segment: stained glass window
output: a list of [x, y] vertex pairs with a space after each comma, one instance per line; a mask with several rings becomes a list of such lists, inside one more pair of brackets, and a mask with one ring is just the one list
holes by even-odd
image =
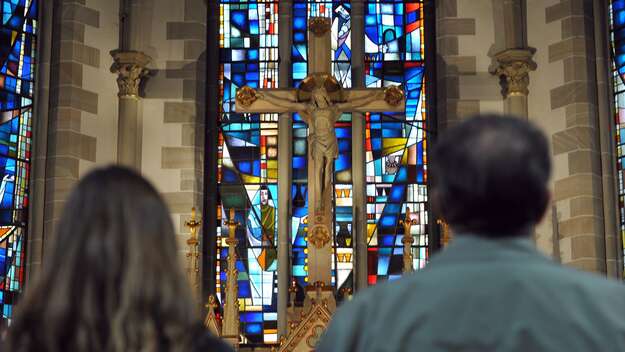
[[614, 93], [615, 111], [616, 137], [617, 175], [618, 183], [617, 187], [619, 203], [620, 225], [619, 230], [621, 237], [621, 243], [625, 243], [625, 86], [624, 82], [625, 78], [625, 0], [612, 0], [610, 9], [611, 16], [611, 35], [613, 62], [613, 73]]
[[[349, 1], [297, 0], [293, 3], [292, 63], [293, 83], [295, 88], [307, 74], [307, 24], [310, 17], [320, 16], [332, 18], [332, 52], [330, 53], [332, 62], [332, 73], [341, 83], [344, 88], [350, 88], [352, 84], [351, 77], [351, 7]], [[335, 163], [335, 207], [334, 212], [335, 234], [333, 250], [332, 276], [333, 284], [340, 289], [346, 285], [351, 286], [351, 275], [353, 267], [352, 228], [352, 188], [351, 165], [351, 114], [343, 114], [335, 126], [339, 149], [339, 155]], [[293, 153], [293, 182], [292, 195], [293, 199], [292, 240], [292, 274], [300, 286], [305, 287], [307, 279], [306, 251], [306, 225], [305, 221], [307, 214], [307, 126], [298, 114], [294, 114]]]
[[[276, 249], [277, 229], [277, 148], [278, 118], [276, 114], [234, 114], [234, 96], [237, 88], [248, 85], [254, 88], [278, 88], [278, 0], [220, 0], [221, 112], [218, 117], [219, 129], [218, 154], [218, 220], [222, 223], [231, 208], [235, 209], [235, 220], [244, 225], [236, 234], [238, 238], [239, 301], [245, 345], [271, 344], [276, 342], [277, 300]], [[367, 87], [382, 87], [392, 84], [402, 84], [408, 96], [405, 114], [366, 114], [366, 156], [369, 283], [401, 275], [402, 253], [400, 220], [409, 206], [418, 218], [420, 225], [413, 227], [415, 267], [423, 267], [428, 255], [425, 134], [426, 120], [423, 39], [423, 11], [421, 1], [380, 1], [366, 0], [365, 5], [365, 38], [355, 38], [363, 41], [365, 62], [365, 82]], [[306, 77], [308, 53], [307, 22], [310, 17], [321, 16], [332, 18], [332, 73], [346, 89], [351, 87], [351, 2], [344, 0], [293, 0], [292, 5], [292, 33], [279, 33], [291, 37], [291, 86], [296, 87]], [[337, 290], [353, 286], [352, 185], [352, 114], [343, 114], [335, 126], [339, 149], [335, 167], [334, 227], [332, 282]], [[306, 217], [308, 213], [307, 196], [307, 126], [298, 114], [294, 114], [292, 149], [291, 274], [301, 288], [307, 285]], [[221, 300], [225, 286], [228, 228], [222, 225], [217, 228], [217, 292]]]
[[[239, 240], [237, 252], [239, 258], [237, 262], [241, 331], [244, 336], [243, 343], [251, 345], [277, 343], [277, 254], [276, 250], [278, 205], [277, 174], [277, 140], [278, 126], [276, 114], [234, 114], [234, 98], [236, 90], [245, 85], [255, 88], [278, 88], [278, 1], [228, 1], [222, 0], [220, 4], [220, 54], [221, 112], [219, 116], [218, 167], [218, 190], [219, 194], [218, 221], [226, 220], [229, 209], [234, 208], [236, 220], [243, 225], [236, 235]], [[217, 250], [218, 262], [216, 281], [218, 296], [221, 300], [226, 281], [226, 259], [229, 251], [224, 239], [229, 235], [227, 225], [217, 227]]]
[[407, 96], [405, 114], [367, 113], [366, 119], [367, 236], [368, 240], [368, 284], [374, 284], [381, 280], [393, 279], [401, 276], [403, 251], [402, 239], [403, 227], [399, 225], [399, 220], [404, 219], [408, 206], [419, 224], [412, 227], [412, 235], [416, 237], [413, 248], [414, 268], [422, 268], [428, 258], [428, 207], [427, 200], [426, 109], [424, 71], [424, 26], [422, 1], [397, 1], [367, 0], [365, 4], [365, 87], [383, 87], [389, 85], [402, 85]]
[[0, 79], [0, 171], [2, 178], [0, 185], [0, 308], [3, 319], [11, 319], [13, 312], [13, 308], [24, 283], [25, 243], [28, 207], [28, 184], [30, 169], [31, 137], [37, 25], [37, 0], [2, 0], [2, 23], [0, 27], [0, 60], [1, 64]]

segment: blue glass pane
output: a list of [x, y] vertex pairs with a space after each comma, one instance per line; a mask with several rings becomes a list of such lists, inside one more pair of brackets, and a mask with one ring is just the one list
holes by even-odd
[[0, 26], [0, 190], [0, 305], [1, 319], [10, 319], [22, 288], [24, 275], [24, 245], [26, 229], [26, 216], [28, 212], [28, 184], [30, 169], [32, 126], [32, 106], [36, 40], [37, 18], [37, 1], [13, 0], [2, 0], [0, 5], [2, 10], [2, 22]]
[[406, 108], [403, 114], [366, 113], [367, 125], [366, 155], [368, 242], [369, 248], [368, 255], [369, 265], [368, 280], [370, 284], [389, 279], [401, 274], [403, 266], [402, 238], [404, 229], [398, 222], [404, 218], [408, 207], [418, 222], [411, 230], [415, 240], [413, 251], [415, 268], [422, 267], [428, 258], [427, 243], [428, 236], [427, 229], [428, 216], [426, 136], [425, 131], [427, 124], [424, 71], [423, 24], [423, 1], [395, 1], [367, 0], [365, 5], [365, 86], [379, 88], [391, 85], [401, 85], [406, 93]]
[[[351, 73], [351, 5], [349, 1], [310, 0], [311, 1], [299, 0], [292, 4], [293, 20], [292, 44], [291, 52], [293, 85], [297, 86], [307, 75], [307, 22], [310, 17], [317, 16], [332, 18], [332, 51], [329, 53], [332, 65], [332, 73], [345, 89], [352, 86]], [[339, 288], [351, 285], [351, 275], [353, 262], [351, 226], [352, 222], [351, 163], [351, 114], [344, 114], [335, 126], [339, 147], [339, 154], [335, 164], [335, 230], [334, 253], [332, 269], [332, 283]], [[307, 281], [306, 250], [305, 236], [307, 209], [305, 205], [307, 176], [307, 140], [308, 130], [306, 125], [298, 114], [294, 114], [293, 143], [293, 201], [294, 217], [292, 221], [292, 253], [294, 264], [291, 273], [302, 290]]]
[[[238, 291], [241, 316], [241, 330], [244, 335], [243, 343], [247, 345], [277, 344], [277, 289], [276, 272], [278, 263], [276, 250], [278, 205], [277, 182], [278, 133], [277, 114], [236, 114], [234, 107], [234, 98], [237, 89], [245, 85], [255, 88], [278, 88], [278, 1], [222, 1], [220, 5], [221, 21], [220, 26], [220, 80], [222, 91], [222, 99], [219, 116], [218, 167], [218, 223], [227, 218], [230, 209], [235, 209], [235, 219], [244, 226], [234, 235], [240, 240], [237, 248]], [[217, 229], [218, 260], [217, 265], [217, 286], [218, 298], [222, 299], [227, 278], [225, 274], [228, 250], [223, 239], [229, 235], [227, 226], [221, 224]]]
[[[620, 235], [622, 240], [625, 239], [625, 133], [625, 86], [624, 82], [625, 76], [625, 0], [613, 0], [610, 2], [611, 24], [611, 40], [613, 55], [612, 69], [614, 89], [615, 116], [614, 118], [616, 135], [615, 137], [616, 145], [618, 189], [620, 228]], [[620, 242], [625, 246], [625, 241]], [[620, 249], [625, 252], [625, 247]]]

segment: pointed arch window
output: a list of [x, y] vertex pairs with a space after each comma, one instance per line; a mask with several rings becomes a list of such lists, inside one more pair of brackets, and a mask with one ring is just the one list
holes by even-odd
[[0, 27], [0, 174], [2, 178], [0, 182], [0, 308], [1, 318], [10, 320], [24, 284], [25, 266], [25, 256], [28, 209], [28, 197], [31, 155], [34, 87], [36, 57], [38, 0], [1, 0], [2, 17]]
[[[290, 85], [295, 87], [307, 74], [307, 19], [313, 16], [330, 17], [332, 24], [332, 73], [346, 89], [352, 86], [352, 54], [365, 58], [365, 85], [373, 88], [398, 83], [405, 88], [408, 98], [404, 114], [366, 114], [366, 164], [365, 168], [366, 180], [366, 203], [357, 206], [367, 209], [368, 284], [397, 277], [401, 274], [402, 253], [400, 220], [408, 207], [419, 216], [420, 223], [412, 229], [416, 239], [413, 249], [414, 267], [422, 267], [428, 257], [428, 230], [426, 130], [428, 120], [425, 91], [424, 9], [421, 0], [364, 0], [364, 23], [365, 37], [352, 38], [352, 3], [348, 0], [293, 0], [291, 4], [291, 33], [278, 33], [278, 6], [278, 0], [220, 0], [220, 112], [216, 118], [219, 132], [217, 156], [218, 184], [217, 220], [220, 225], [231, 207], [235, 209], [235, 220], [245, 225], [236, 235], [239, 240], [237, 262], [242, 334], [246, 345], [265, 345], [277, 343], [277, 265], [277, 227], [279, 214], [290, 214], [290, 274], [301, 288], [307, 285], [306, 219], [307, 215], [307, 126], [297, 114], [293, 115], [290, 210], [278, 209], [278, 152], [278, 118], [277, 114], [238, 114], [234, 112], [234, 96], [237, 89], [245, 85], [255, 88], [278, 88], [278, 36], [291, 36]], [[340, 152], [335, 163], [334, 231], [332, 273], [332, 283], [336, 290], [354, 287], [353, 185], [352, 166], [352, 114], [344, 114], [335, 125]], [[217, 250], [216, 291], [221, 302], [226, 280], [227, 226], [216, 225]], [[364, 52], [352, 53], [352, 40], [363, 40]]]
[[[615, 137], [616, 153], [618, 205], [619, 207], [619, 232], [621, 239], [621, 243], [625, 243], [625, 135], [625, 28], [625, 0], [612, 0], [610, 4], [610, 34], [612, 54], [612, 70], [615, 111], [614, 121], [616, 134]], [[619, 250], [623, 251], [624, 247]]]
[[[218, 223], [222, 223], [229, 209], [234, 208], [236, 221], [244, 225], [236, 235], [239, 240], [237, 265], [241, 330], [245, 338], [243, 342], [252, 345], [277, 343], [277, 261], [276, 254], [278, 193], [277, 188], [278, 126], [276, 114], [236, 114], [234, 110], [236, 89], [245, 85], [255, 88], [278, 88], [278, 1], [225, 1], [220, 3], [220, 69], [221, 96], [218, 143], [218, 182], [219, 202], [217, 208]], [[226, 261], [228, 249], [225, 240], [228, 236], [228, 227], [219, 225], [217, 229], [217, 264], [216, 291], [220, 302], [226, 280]]]
[[416, 217], [418, 222], [411, 230], [415, 240], [413, 246], [414, 268], [422, 268], [429, 257], [427, 171], [427, 129], [428, 121], [426, 99], [424, 31], [424, 5], [422, 1], [401, 1], [367, 0], [365, 6], [365, 85], [369, 88], [400, 85], [404, 88], [407, 97], [405, 114], [366, 113], [367, 238], [368, 248], [368, 282], [373, 285], [379, 281], [401, 277], [403, 250], [403, 227], [399, 225], [399, 220], [404, 218], [408, 207]]

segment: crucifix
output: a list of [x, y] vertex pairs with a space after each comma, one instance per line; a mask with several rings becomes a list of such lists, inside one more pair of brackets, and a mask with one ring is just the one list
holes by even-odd
[[308, 75], [300, 84], [298, 88], [290, 89], [254, 89], [245, 85], [236, 91], [236, 112], [241, 113], [299, 113], [309, 127], [308, 143], [308, 277], [310, 283], [321, 283], [331, 287], [331, 242], [333, 235], [332, 203], [334, 190], [333, 181], [334, 160], [338, 157], [338, 146], [334, 125], [343, 112], [403, 112], [405, 107], [403, 91], [397, 86], [375, 89], [343, 89], [340, 84], [331, 74], [331, 23], [329, 18], [314, 17], [309, 20], [309, 29]]

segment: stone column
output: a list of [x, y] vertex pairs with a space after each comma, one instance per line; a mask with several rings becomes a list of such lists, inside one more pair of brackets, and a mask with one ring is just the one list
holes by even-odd
[[503, 31], [505, 46], [507, 48], [522, 48], [527, 46], [526, 21], [525, 5], [523, 0], [494, 0], [496, 1], [501, 1], [501, 7], [503, 23]]
[[609, 13], [606, 3], [599, 1], [593, 1], [593, 10], [595, 49], [596, 56], [594, 61], [596, 66], [597, 88], [597, 108], [599, 132], [599, 144], [601, 159], [603, 214], [605, 237], [606, 259], [606, 273], [608, 277], [622, 278], [622, 247], [619, 234], [619, 213], [617, 184], [615, 167], [616, 151], [614, 140], [614, 113], [610, 107], [614, 107], [612, 96], [613, 93], [609, 67], [605, 64], [611, 61], [608, 42], [609, 34]]
[[[279, 148], [278, 156], [278, 234], [278, 336], [287, 336], [287, 314], [288, 294], [291, 264], [290, 259], [291, 203], [292, 167], [292, 134], [293, 122], [291, 113], [286, 113], [280, 115], [278, 129], [278, 144]], [[291, 22], [292, 0], [283, 1], [279, 5], [279, 54], [280, 58], [279, 73], [279, 88], [288, 88], [291, 83], [290, 77], [291, 55]]]
[[[278, 123], [278, 241], [278, 337], [287, 335], [287, 306], [289, 299], [289, 288], [291, 263], [290, 259], [291, 245], [289, 240], [291, 231], [291, 169], [293, 148], [292, 143], [293, 118], [290, 113], [280, 115]], [[279, 88], [288, 88], [291, 84], [290, 74], [291, 70], [291, 24], [292, 0], [284, 1], [280, 1], [278, 24], [280, 59], [278, 82]]]
[[537, 66], [532, 59], [535, 49], [529, 48], [521, 49], [507, 49], [496, 54], [495, 57], [497, 64], [491, 68], [491, 73], [499, 77], [502, 88], [502, 94], [504, 98], [504, 113], [526, 118], [527, 120], [528, 114], [527, 98], [529, 93], [528, 87], [529, 83], [529, 72], [535, 70]]
[[504, 109], [505, 113], [527, 118], [528, 114], [527, 102], [529, 79], [529, 72], [536, 69], [536, 64], [532, 59], [536, 50], [527, 46], [526, 14], [524, 0], [502, 0], [495, 8], [495, 16], [502, 16], [499, 23], [503, 22], [503, 40], [500, 40], [502, 51], [494, 55], [494, 64], [490, 69], [491, 73], [499, 77], [502, 88], [502, 94], [504, 98]]
[[219, 3], [211, 1], [207, 3], [207, 43], [211, 43], [206, 49], [206, 111], [205, 120], [206, 126], [205, 151], [206, 155], [204, 168], [205, 172], [204, 185], [204, 223], [201, 243], [202, 249], [201, 255], [202, 265], [202, 282], [203, 298], [211, 294], [216, 294], [216, 267], [217, 253], [216, 228], [222, 225], [217, 221], [218, 198], [217, 194], [218, 188], [218, 163], [216, 150], [218, 149], [218, 138], [219, 134], [217, 117], [220, 109], [218, 105], [220, 97], [219, 66], [219, 52], [216, 47], [219, 42], [219, 35], [220, 25], [219, 21], [220, 11]]
[[44, 232], [46, 183], [48, 175], [46, 171], [48, 152], [48, 131], [50, 111], [51, 66], [53, 47], [53, 22], [54, 2], [39, 2], [40, 15], [39, 20], [38, 50], [36, 84], [36, 94], [34, 102], [34, 106], [32, 130], [33, 135], [32, 148], [30, 190], [29, 223], [27, 237], [27, 258], [25, 283], [27, 287], [36, 280], [42, 269], [42, 264], [44, 244]]
[[117, 154], [118, 163], [133, 168], [140, 169], [141, 159], [141, 145], [142, 125], [139, 116], [139, 89], [142, 79], [147, 75], [149, 71], [146, 67], [151, 60], [150, 57], [141, 52], [133, 51], [123, 51], [115, 50], [110, 52], [114, 61], [111, 67], [111, 72], [118, 75], [117, 80], [119, 91], [118, 95], [119, 99], [118, 147]]
[[[553, 202], [555, 214], [551, 215], [557, 246], [553, 246], [553, 252], [558, 251], [562, 263], [579, 269], [601, 273], [606, 273], [606, 235], [611, 231], [604, 226], [604, 196], [614, 196], [604, 194], [601, 142], [602, 119], [613, 121], [613, 117], [598, 114], [598, 99], [608, 100], [611, 93], [598, 91], [598, 72], [596, 63], [602, 59], [596, 53], [593, 11], [593, 1], [569, 1], [546, 4], [538, 0], [528, 1], [528, 40], [540, 50], [538, 74], [531, 76], [541, 83], [536, 85], [536, 90], [541, 92], [531, 99], [532, 118], [550, 137], [552, 155], [554, 160], [553, 175]], [[542, 241], [542, 246], [547, 247], [551, 241]], [[554, 30], [557, 35], [544, 35]]]
[[[352, 172], [353, 194], [353, 226], [354, 266], [355, 289], [367, 288], [367, 235], [366, 202], [365, 143], [365, 114], [353, 112], [352, 117]], [[364, 88], [364, 40], [352, 40], [352, 82], [354, 88]], [[351, 15], [351, 38], [364, 38], [364, 0], [353, 0]]]

